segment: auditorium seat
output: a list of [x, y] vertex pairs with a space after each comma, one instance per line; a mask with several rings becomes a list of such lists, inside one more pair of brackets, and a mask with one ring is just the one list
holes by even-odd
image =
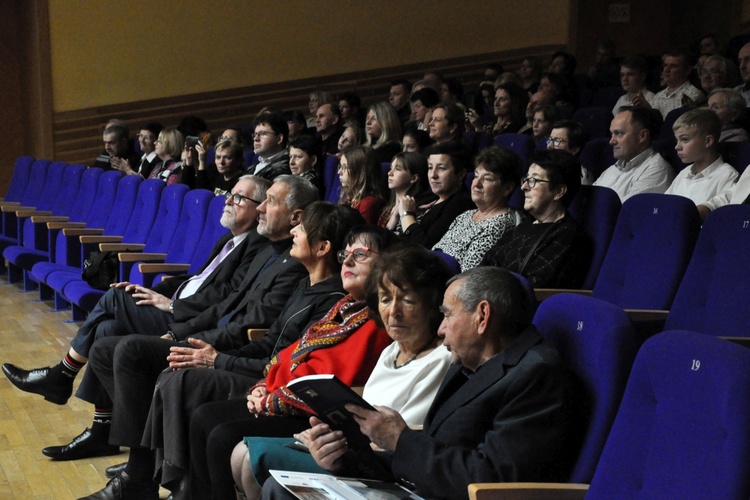
[[581, 124], [587, 132], [589, 139], [605, 138], [609, 138], [610, 134], [609, 129], [613, 116], [610, 108], [602, 107], [588, 107], [584, 108], [580, 108], [573, 113], [572, 120]]
[[719, 143], [719, 150], [725, 162], [726, 162], [733, 166], [738, 172], [741, 175], [750, 163], [750, 142], [744, 141], [746, 142], [727, 142]]
[[614, 107], [621, 96], [625, 94], [624, 89], [620, 86], [610, 86], [601, 88], [595, 91], [591, 101], [591, 106], [596, 107], [605, 107], [611, 111]]
[[19, 244], [19, 238], [18, 229], [15, 216], [15, 211], [20, 210], [31, 210], [35, 209], [44, 188], [48, 167], [52, 163], [48, 160], [35, 160], [31, 168], [30, 178], [19, 201], [17, 202], [0, 202], [0, 207], [2, 218], [2, 234], [0, 234], [0, 252], [9, 246]]
[[583, 166], [588, 169], [595, 181], [600, 176], [602, 172], [615, 163], [612, 147], [609, 143], [609, 139], [605, 138], [591, 139], [585, 144], [580, 156], [580, 161]]
[[9, 205], [13, 203], [20, 203], [21, 198], [30, 179], [31, 173], [31, 167], [34, 162], [34, 158], [27, 156], [21, 156], [15, 161], [13, 174], [10, 181], [8, 188], [4, 197], [0, 199], [0, 206], [4, 202]]
[[531, 157], [533, 153], [535, 145], [531, 136], [524, 134], [501, 134], [494, 137], [493, 145], [507, 148], [515, 152], [521, 159], [523, 163], [523, 171], [526, 172], [529, 166]]

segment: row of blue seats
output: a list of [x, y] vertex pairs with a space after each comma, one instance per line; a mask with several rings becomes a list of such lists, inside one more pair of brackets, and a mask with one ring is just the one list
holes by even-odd
[[68, 214], [26, 216], [24, 211], [17, 212], [16, 229], [19, 238], [14, 242], [3, 235], [3, 256], [8, 262], [8, 277], [10, 281], [24, 280], [24, 288], [29, 291], [40, 285], [40, 299], [49, 299], [53, 291], [57, 309], [73, 304], [73, 320], [80, 320], [104, 292], [94, 289], [81, 279], [83, 262], [94, 249], [142, 252], [131, 256], [120, 254], [119, 278], [150, 286], [155, 275], [142, 271], [149, 266], [137, 265], [144, 261], [162, 261], [183, 266], [172, 266], [173, 271], [194, 272], [207, 259], [213, 244], [227, 231], [219, 223], [225, 200], [206, 190], [190, 190], [184, 185], [167, 186], [160, 180], [143, 180], [137, 176], [122, 176], [121, 172], [90, 169], [82, 171], [74, 166], [67, 166], [58, 197], [69, 196], [74, 200]]

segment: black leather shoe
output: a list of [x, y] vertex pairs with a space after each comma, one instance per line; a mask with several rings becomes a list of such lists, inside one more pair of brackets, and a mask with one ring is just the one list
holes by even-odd
[[158, 485], [152, 481], [145, 483], [133, 481], [126, 472], [121, 471], [108, 482], [105, 488], [91, 495], [78, 499], [81, 500], [110, 500], [121, 499], [126, 500], [130, 499], [141, 500], [158, 500]]
[[65, 405], [72, 394], [73, 388], [73, 378], [69, 378], [63, 375], [54, 377], [50, 376], [50, 368], [48, 367], [30, 370], [25, 370], [9, 363], [4, 363], [2, 367], [3, 372], [13, 385], [23, 391], [42, 395], [44, 399], [58, 405]]
[[105, 476], [110, 479], [114, 477], [120, 472], [124, 470], [127, 464], [127, 462], [123, 462], [123, 463], [118, 464], [108, 467], [105, 471]]
[[106, 435], [102, 438], [94, 435], [91, 429], [86, 428], [81, 434], [73, 439], [69, 444], [62, 446], [53, 446], [42, 449], [43, 454], [57, 461], [77, 460], [77, 459], [94, 457], [115, 455], [120, 453], [120, 447], [108, 444]]

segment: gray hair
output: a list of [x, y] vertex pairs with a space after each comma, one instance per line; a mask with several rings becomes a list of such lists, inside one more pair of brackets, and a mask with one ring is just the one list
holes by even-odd
[[304, 209], [310, 204], [319, 200], [319, 191], [308, 179], [298, 176], [286, 174], [278, 176], [274, 179], [273, 183], [283, 183], [287, 185], [289, 189], [286, 199], [287, 206], [290, 212], [299, 209]]
[[268, 189], [272, 184], [271, 181], [261, 177], [250, 174], [244, 175], [239, 178], [238, 182], [242, 180], [251, 180], [254, 184], [255, 188], [252, 194], [252, 198], [260, 202], [264, 201], [266, 198], [266, 193]]
[[708, 97], [712, 96], [719, 93], [724, 93], [727, 107], [733, 112], [743, 112], [746, 107], [746, 103], [740, 92], [733, 89], [727, 88], [716, 88], [709, 93]]
[[504, 336], [512, 338], [520, 334], [526, 326], [530, 325], [532, 318], [532, 306], [529, 295], [519, 280], [510, 272], [502, 268], [483, 266], [468, 270], [451, 278], [447, 284], [458, 283], [456, 299], [460, 301], [465, 311], [473, 311], [481, 301], [488, 301], [491, 310], [495, 315], [499, 315]]

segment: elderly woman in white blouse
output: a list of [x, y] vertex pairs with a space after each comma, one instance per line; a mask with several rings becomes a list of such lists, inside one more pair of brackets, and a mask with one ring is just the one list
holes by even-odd
[[520, 185], [522, 166], [520, 158], [513, 152], [505, 148], [493, 147], [485, 150], [475, 158], [475, 176], [472, 182], [471, 191], [472, 200], [478, 208], [466, 211], [458, 216], [444, 235], [432, 248], [443, 251], [457, 259], [462, 271], [477, 267], [488, 250], [497, 243], [502, 236], [521, 222], [521, 214], [507, 205], [512, 192]]

